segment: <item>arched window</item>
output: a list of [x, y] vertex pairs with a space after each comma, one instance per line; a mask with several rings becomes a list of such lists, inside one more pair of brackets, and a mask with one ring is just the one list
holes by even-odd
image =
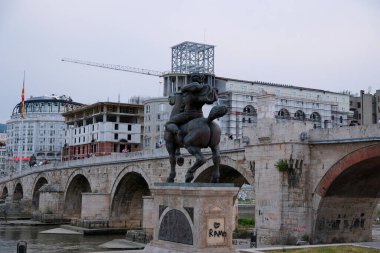
[[243, 114], [249, 116], [257, 116], [257, 112], [255, 108], [253, 106], [250, 105], [246, 106], [243, 110]]
[[315, 112], [314, 112], [310, 115], [310, 119], [314, 122], [315, 122], [314, 124], [314, 128], [321, 128], [321, 117], [319, 113]]
[[246, 128], [248, 126], [247, 124], [256, 123], [257, 121], [257, 112], [255, 108], [251, 105], [247, 105], [243, 110], [242, 116], [243, 114], [242, 122], [246, 124]]
[[321, 120], [320, 114], [316, 112], [313, 112], [310, 117], [311, 120], [315, 122], [320, 122]]
[[305, 113], [301, 110], [300, 110], [296, 111], [296, 113], [294, 114], [294, 118], [298, 120], [305, 120]]
[[289, 114], [288, 110], [287, 110], [283, 108], [278, 112], [278, 116], [279, 118], [288, 119], [290, 118], [290, 114]]

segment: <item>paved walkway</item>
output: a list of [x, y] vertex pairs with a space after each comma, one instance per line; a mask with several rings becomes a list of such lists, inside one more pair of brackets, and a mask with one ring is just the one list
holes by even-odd
[[284, 246], [268, 247], [262, 248], [246, 249], [242, 249], [237, 252], [244, 253], [265, 253], [266, 251], [275, 250], [284, 250], [282, 249], [288, 250], [292, 249], [311, 248], [325, 247], [338, 246], [345, 246], [349, 245], [354, 246], [367, 247], [371, 248], [380, 249], [380, 242], [368, 242], [364, 243], [355, 243], [335, 244], [331, 244], [313, 245], [293, 246]]
[[121, 251], [104, 251], [88, 252], [91, 253], [143, 253], [143, 250], [125, 250]]
[[363, 243], [357, 243], [357, 245], [361, 245], [373, 248], [380, 249], [380, 242], [365, 242]]
[[[236, 250], [237, 253], [265, 253], [266, 251], [273, 250], [293, 249], [308, 248], [328, 247], [329, 246], [343, 246], [347, 245], [360, 246], [373, 248], [378, 249], [380, 253], [380, 242], [366, 242], [368, 243], [364, 243], [344, 244], [332, 244], [316, 245], [296, 246], [290, 246], [272, 247], [262, 248], [248, 249], [244, 249]], [[143, 250], [124, 250], [122, 251], [111, 251], [113, 253], [143, 253]], [[105, 252], [88, 252], [91, 253], [110, 253], [110, 251], [103, 251]]]

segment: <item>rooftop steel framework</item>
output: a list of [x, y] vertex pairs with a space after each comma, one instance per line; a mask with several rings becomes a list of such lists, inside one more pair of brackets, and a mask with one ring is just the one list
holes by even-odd
[[214, 74], [214, 50], [215, 46], [205, 44], [190, 42], [187, 41], [172, 47], [172, 73], [181, 73], [188, 74], [195, 73]]

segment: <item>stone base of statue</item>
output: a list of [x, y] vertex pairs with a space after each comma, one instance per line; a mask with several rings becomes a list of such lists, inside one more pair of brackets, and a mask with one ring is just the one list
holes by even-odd
[[231, 184], [178, 183], [156, 183], [151, 190], [153, 197], [153, 240], [145, 247], [144, 252], [149, 253], [191, 253], [195, 252], [202, 253], [226, 253], [235, 251], [232, 242], [232, 233], [234, 226], [234, 202], [239, 189]]

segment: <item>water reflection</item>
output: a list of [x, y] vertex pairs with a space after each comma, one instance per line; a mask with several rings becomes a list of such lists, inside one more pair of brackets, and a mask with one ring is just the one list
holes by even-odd
[[74, 235], [48, 234], [39, 234], [40, 231], [51, 229], [57, 226], [14, 226], [0, 225], [0, 253], [16, 252], [16, 245], [19, 240], [27, 241], [28, 253], [60, 253], [77, 252], [106, 251], [98, 247], [101, 244], [116, 239], [125, 238], [125, 235], [90, 235], [92, 236]]

